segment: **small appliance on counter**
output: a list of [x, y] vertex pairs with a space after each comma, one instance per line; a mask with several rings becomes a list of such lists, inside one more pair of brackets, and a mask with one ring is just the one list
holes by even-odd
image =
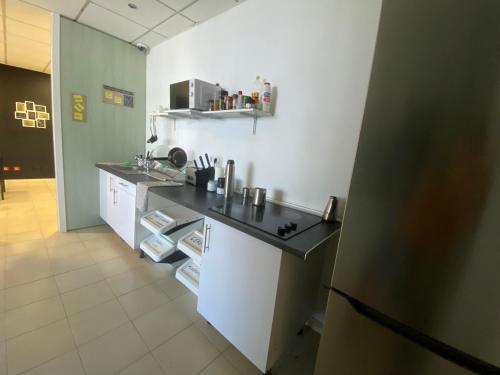
[[203, 111], [209, 110], [209, 100], [213, 100], [216, 97], [220, 97], [221, 93], [221, 87], [198, 79], [189, 80], [178, 82], [170, 85], [170, 107], [172, 110], [179, 109], [191, 109]]

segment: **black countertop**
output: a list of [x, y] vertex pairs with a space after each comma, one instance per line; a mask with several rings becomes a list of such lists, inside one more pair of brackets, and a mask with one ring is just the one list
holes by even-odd
[[[287, 240], [286, 241], [245, 224], [208, 209], [224, 203], [224, 197], [187, 184], [179, 187], [150, 187], [149, 192], [165, 198], [223, 223], [301, 258], [305, 260], [308, 254], [340, 230], [340, 223], [321, 223]], [[96, 167], [115, 175], [129, 182], [136, 184], [143, 181], [157, 181], [157, 180], [142, 174], [126, 174], [117, 171], [106, 164], [96, 163]], [[266, 207], [273, 205], [275, 203], [267, 202]]]

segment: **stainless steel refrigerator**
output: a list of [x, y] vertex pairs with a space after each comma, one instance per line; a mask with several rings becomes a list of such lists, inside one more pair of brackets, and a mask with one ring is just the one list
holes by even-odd
[[335, 264], [326, 317], [315, 370], [315, 375], [360, 374], [367, 375], [500, 373], [500, 0], [383, 0], [373, 65], [362, 127]]

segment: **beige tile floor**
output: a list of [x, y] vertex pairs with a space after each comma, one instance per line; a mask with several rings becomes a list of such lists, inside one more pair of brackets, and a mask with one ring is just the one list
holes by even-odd
[[[174, 278], [175, 270], [168, 264], [156, 264], [140, 259], [106, 225], [60, 234], [57, 229], [55, 182], [50, 180], [19, 180], [7, 181], [6, 199], [0, 202], [0, 375], [195, 375], [249, 375], [261, 373], [222, 336], [202, 319], [196, 310], [196, 297]], [[293, 352], [279, 363], [273, 371], [276, 375], [305, 375], [313, 373], [314, 359], [319, 339], [311, 330], [297, 338], [297, 345]]]

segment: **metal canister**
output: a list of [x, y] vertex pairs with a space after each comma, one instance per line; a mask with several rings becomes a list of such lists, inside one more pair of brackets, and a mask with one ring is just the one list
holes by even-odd
[[265, 206], [266, 200], [266, 189], [264, 188], [255, 188], [254, 193], [253, 200], [252, 204], [255, 206]]
[[337, 219], [336, 218], [337, 198], [334, 196], [330, 196], [323, 212], [322, 219], [325, 222], [333, 222]]
[[243, 200], [245, 200], [249, 198], [250, 189], [247, 187], [243, 187], [242, 192], [242, 196]]

